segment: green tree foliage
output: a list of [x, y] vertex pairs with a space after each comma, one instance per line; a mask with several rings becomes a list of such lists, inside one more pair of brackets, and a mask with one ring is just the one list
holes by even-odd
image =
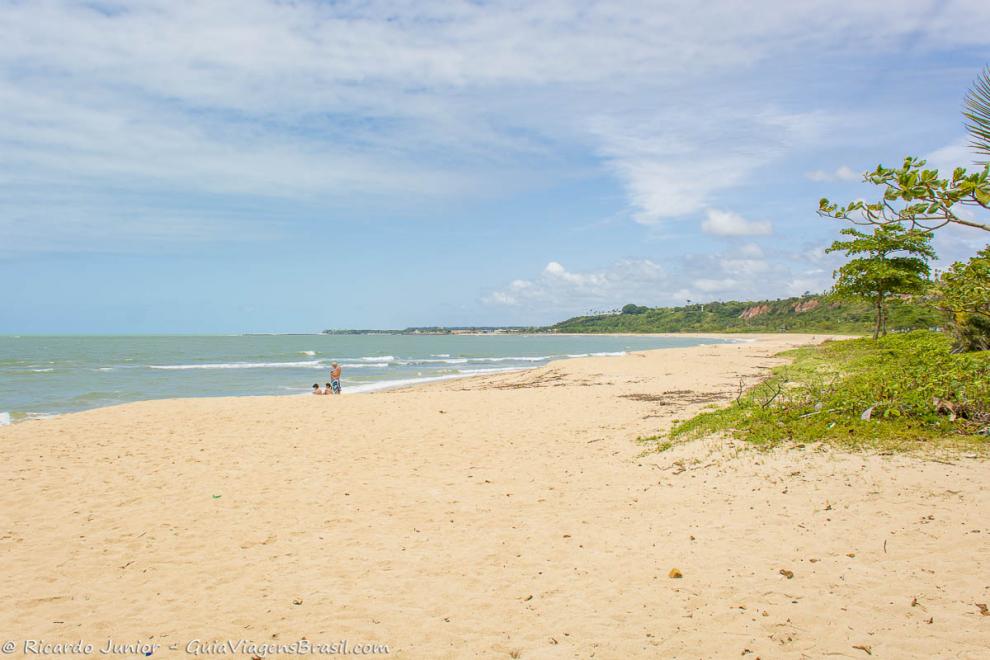
[[965, 102], [964, 116], [967, 118], [966, 127], [971, 136], [971, 144], [976, 151], [990, 157], [990, 65], [980, 74], [967, 95]]
[[[760, 332], [790, 332], [864, 334], [872, 332], [874, 321], [873, 307], [868, 303], [857, 300], [827, 300], [818, 294], [774, 300], [742, 301], [712, 301], [680, 307], [637, 308], [645, 311], [635, 314], [607, 314], [574, 317], [545, 329], [549, 332], [593, 333]], [[920, 304], [917, 299], [905, 300], [894, 298], [890, 303], [888, 326], [890, 331], [902, 332], [917, 329], [928, 329], [942, 324], [941, 314], [930, 305]]]
[[865, 233], [853, 228], [844, 229], [840, 233], [852, 239], [844, 241], [836, 241], [825, 251], [830, 252], [840, 251], [853, 258], [836, 271], [836, 280], [832, 293], [838, 298], [851, 298], [869, 301], [875, 306], [875, 317], [874, 338], [887, 334], [888, 300], [892, 294], [917, 294], [925, 291], [930, 273], [928, 261], [936, 256], [930, 244], [931, 233], [905, 229], [897, 224], [887, 224], [875, 228], [872, 233]]
[[989, 245], [966, 263], [956, 262], [938, 278], [935, 290], [935, 304], [946, 316], [949, 327], [955, 339], [955, 350], [960, 351], [990, 350], [990, 246]]
[[621, 308], [621, 313], [626, 315], [635, 314], [641, 314], [646, 312], [650, 308], [634, 305], [636, 304], [627, 304]]
[[957, 167], [950, 178], [940, 178], [938, 170], [924, 169], [926, 161], [908, 156], [900, 168], [886, 168], [881, 165], [874, 171], [866, 174], [863, 181], [883, 187], [882, 200], [872, 203], [857, 200], [841, 207], [824, 197], [819, 201], [819, 215], [844, 220], [861, 225], [877, 225], [904, 224], [915, 230], [933, 231], [950, 223], [990, 231], [990, 223], [970, 218], [971, 214], [962, 211], [963, 207], [973, 207], [979, 212], [990, 210], [990, 162], [980, 171], [968, 173], [965, 168]]

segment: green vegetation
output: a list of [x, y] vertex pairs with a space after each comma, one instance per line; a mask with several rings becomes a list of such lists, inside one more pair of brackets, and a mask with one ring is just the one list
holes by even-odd
[[903, 224], [912, 230], [933, 231], [950, 224], [965, 226], [990, 231], [990, 225], [970, 219], [970, 214], [959, 210], [966, 205], [990, 210], [990, 162], [979, 171], [970, 174], [962, 167], [955, 168], [951, 177], [941, 179], [937, 170], [924, 169], [926, 161], [907, 156], [901, 168], [886, 168], [881, 165], [874, 171], [866, 174], [863, 181], [882, 187], [883, 191], [881, 200], [871, 203], [857, 200], [841, 207], [824, 197], [819, 201], [819, 215], [863, 225], [880, 225]]
[[[990, 231], [990, 227], [962, 206], [990, 210], [990, 161], [974, 174], [956, 167], [950, 177], [942, 178], [937, 170], [924, 169], [925, 161], [907, 157], [901, 168], [878, 168], [863, 179], [882, 188], [881, 200], [873, 203], [857, 201], [841, 206], [821, 198], [819, 215], [873, 227], [871, 234], [847, 227], [840, 232], [852, 240], [834, 242], [828, 251], [842, 251], [853, 258], [838, 270], [830, 298], [872, 301], [876, 312], [873, 339], [848, 340], [787, 352], [793, 363], [774, 369], [766, 380], [743, 394], [729, 407], [706, 411], [687, 421], [676, 423], [669, 434], [641, 440], [656, 443], [656, 451], [666, 451], [677, 440], [723, 432], [765, 448], [780, 444], [826, 442], [848, 448], [899, 450], [927, 447], [966, 448], [990, 456], [990, 246], [965, 263], [957, 262], [931, 283], [928, 262], [935, 255], [930, 245], [933, 232], [950, 224]], [[964, 113], [975, 151], [990, 155], [990, 68], [986, 68], [967, 95]], [[886, 336], [887, 328], [899, 329], [894, 305], [887, 316], [886, 299], [891, 294], [926, 294], [919, 304], [905, 303], [929, 327], [937, 325], [920, 310], [939, 310], [947, 335], [925, 330]], [[572, 321], [578, 325], [637, 325], [637, 321]], [[631, 315], [624, 307], [621, 319], [649, 317], [651, 313]], [[772, 319], [767, 308], [759, 316]]]
[[945, 314], [948, 328], [955, 339], [955, 351], [990, 350], [990, 245], [966, 263], [956, 262], [944, 273], [940, 276], [936, 284], [934, 300], [936, 306]]
[[791, 364], [776, 368], [767, 380], [743, 394], [729, 407], [705, 412], [674, 427], [668, 436], [652, 438], [660, 444], [723, 432], [765, 448], [785, 442], [796, 443], [828, 442], [842, 447], [899, 450], [936, 446], [964, 448], [988, 454], [990, 443], [990, 353], [952, 354], [950, 339], [938, 333], [919, 331], [872, 340], [864, 339], [830, 342], [817, 347], [797, 349], [783, 354], [794, 359]]
[[[713, 302], [679, 307], [650, 308], [627, 305], [633, 311], [614, 314], [574, 317], [548, 328], [549, 332], [587, 333], [732, 332], [788, 332], [866, 334], [872, 331], [874, 324], [874, 307], [863, 301], [835, 300], [817, 294], [777, 300]], [[930, 307], [912, 299], [895, 298], [889, 302], [888, 329], [898, 332], [936, 327], [943, 323], [940, 315]]]
[[858, 299], [872, 303], [875, 309], [875, 323], [873, 338], [887, 334], [887, 318], [888, 298], [893, 294], [918, 294], [924, 292], [929, 283], [930, 268], [927, 261], [936, 257], [931, 245], [932, 233], [907, 230], [896, 223], [876, 227], [870, 235], [850, 227], [839, 232], [852, 240], [833, 242], [826, 252], [840, 251], [853, 258], [836, 271], [836, 281], [831, 293], [838, 298]]

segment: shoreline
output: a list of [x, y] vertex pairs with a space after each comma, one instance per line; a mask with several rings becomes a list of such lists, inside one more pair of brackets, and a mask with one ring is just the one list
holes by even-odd
[[726, 343], [628, 353], [623, 357], [567, 359], [522, 372], [492, 374], [325, 401], [313, 396], [197, 398], [137, 402], [2, 428], [0, 555], [10, 570], [0, 586], [0, 627], [10, 639], [83, 640], [101, 649], [107, 638], [150, 640], [182, 649], [189, 640], [328, 641], [344, 639], [387, 644], [398, 657], [683, 657], [858, 655], [864, 644], [883, 657], [980, 656], [990, 642], [977, 604], [990, 601], [985, 515], [990, 503], [990, 461], [849, 454], [818, 446], [761, 452], [736, 441], [713, 439], [678, 445], [662, 453], [646, 452], [636, 438], [663, 432], [676, 419], [733, 400], [740, 382], [751, 385], [783, 361], [776, 353], [811, 342], [807, 336], [777, 336], [752, 343]]
[[[558, 357], [536, 367], [514, 367], [502, 369], [494, 368], [490, 370], [478, 369], [473, 373], [448, 374], [437, 376], [424, 376], [416, 378], [400, 378], [392, 380], [373, 381], [350, 386], [344, 390], [344, 394], [365, 394], [422, 385], [450, 380], [456, 380], [486, 376], [495, 373], [524, 371], [570, 359], [585, 359], [591, 357], [620, 357], [628, 352], [624, 350], [621, 355], [591, 354], [579, 356]], [[139, 399], [68, 412], [8, 411], [0, 410], [0, 427], [23, 424], [27, 422], [48, 420], [57, 417], [146, 401], [163, 401], [208, 398], [285, 397], [311, 395], [309, 390], [301, 387], [299, 392], [280, 394], [250, 394], [230, 395], [226, 394]], [[698, 339], [733, 340], [740, 342], [756, 341], [756, 339], [736, 339], [729, 334], [707, 333], [626, 333], [583, 335], [579, 333], [561, 333], [554, 336], [616, 336], [672, 338], [687, 337]], [[153, 369], [174, 369], [179, 367], [148, 365]], [[533, 335], [518, 335], [521, 336], [546, 336], [540, 333]], [[674, 347], [645, 350], [668, 350]], [[476, 336], [486, 336], [486, 333], [480, 333]], [[756, 333], [762, 338], [765, 333]]]

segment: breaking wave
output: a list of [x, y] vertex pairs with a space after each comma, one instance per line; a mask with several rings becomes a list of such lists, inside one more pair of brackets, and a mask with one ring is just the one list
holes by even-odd
[[245, 369], [268, 368], [322, 368], [326, 365], [319, 360], [313, 360], [311, 361], [281, 362], [266, 362], [256, 363], [248, 362], [226, 363], [187, 364], [171, 365], [149, 365], [149, 369], [166, 370], [220, 369]]

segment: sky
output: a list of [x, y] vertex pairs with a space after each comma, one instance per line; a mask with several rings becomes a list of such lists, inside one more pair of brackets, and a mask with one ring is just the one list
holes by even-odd
[[[0, 0], [0, 333], [164, 333], [309, 332], [329, 328], [396, 328], [427, 325], [531, 325], [631, 303], [655, 306], [695, 301], [774, 298], [827, 290], [839, 258], [823, 253], [842, 225], [816, 216], [819, 197], [845, 201], [876, 196], [860, 173], [916, 154], [943, 168], [973, 165], [960, 110], [967, 89], [990, 59], [990, 3], [983, 0], [649, 2], [642, 0], [531, 2], [249, 0], [86, 2]], [[941, 264], [970, 256], [989, 241], [983, 231], [941, 231], [936, 242]]]

